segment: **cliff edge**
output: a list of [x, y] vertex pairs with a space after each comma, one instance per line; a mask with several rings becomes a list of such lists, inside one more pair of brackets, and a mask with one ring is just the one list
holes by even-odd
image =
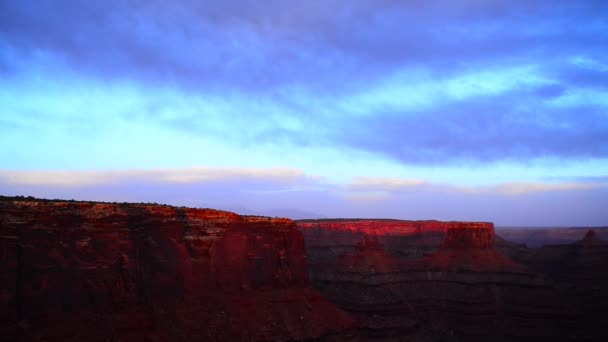
[[248, 340], [317, 338], [352, 325], [350, 317], [325, 299], [309, 286], [307, 265], [303, 237], [290, 219], [244, 216], [225, 211], [142, 204], [125, 204], [13, 199], [0, 197], [0, 304], [1, 332], [18, 340], [63, 340], [102, 339], [139, 340], [149, 338], [179, 340], [181, 336], [194, 336], [204, 340]]

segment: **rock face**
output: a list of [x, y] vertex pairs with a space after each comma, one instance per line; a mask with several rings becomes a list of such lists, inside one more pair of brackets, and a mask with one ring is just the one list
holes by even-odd
[[448, 249], [493, 249], [494, 228], [492, 223], [481, 223], [475, 222], [459, 223], [451, 223], [447, 225], [446, 237], [441, 248]]
[[310, 287], [303, 238], [291, 220], [240, 216], [233, 213], [209, 209], [194, 209], [152, 205], [88, 203], [84, 202], [18, 201], [2, 198], [0, 205], [0, 313], [2, 336], [17, 340], [140, 340], [154, 337], [161, 340], [179, 340], [186, 336], [193, 340], [249, 340], [317, 338], [349, 327], [352, 322], [348, 315], [327, 301]]
[[534, 249], [496, 237], [492, 223], [382, 220], [307, 220], [295, 222], [286, 219], [238, 215], [224, 211], [138, 204], [118, 204], [17, 199], [0, 197], [0, 338], [12, 341], [255, 341], [281, 340], [366, 341], [371, 339], [409, 341], [540, 341], [608, 341], [603, 322], [608, 303], [607, 290], [608, 244], [591, 230], [577, 243]]
[[297, 220], [297, 227], [302, 233], [306, 242], [307, 253], [309, 261], [313, 263], [322, 262], [330, 262], [342, 253], [355, 251], [359, 243], [367, 236], [375, 236], [382, 249], [393, 255], [405, 258], [417, 258], [432, 254], [444, 240], [449, 223], [436, 221], [371, 220], [348, 220], [331, 219], [327, 220]]
[[494, 248], [495, 237], [493, 224], [489, 223], [482, 223], [468, 222], [466, 223], [452, 223], [448, 225], [445, 239], [438, 250], [435, 253], [423, 260], [423, 264], [427, 267], [432, 269], [447, 270], [466, 270], [479, 272], [498, 271], [524, 271], [523, 267], [517, 264], [504, 255], [498, 252]]
[[494, 248], [494, 226], [490, 223], [474, 222], [401, 221], [391, 220], [298, 220], [298, 229], [303, 232], [307, 248], [311, 281], [326, 297], [357, 317], [359, 321], [359, 333], [364, 339], [373, 338], [404, 340], [520, 340], [535, 339], [567, 340], [577, 338], [585, 328], [575, 327], [575, 322], [582, 318], [579, 308], [568, 298], [563, 298], [564, 292], [549, 280], [532, 271], [526, 266], [515, 262]]

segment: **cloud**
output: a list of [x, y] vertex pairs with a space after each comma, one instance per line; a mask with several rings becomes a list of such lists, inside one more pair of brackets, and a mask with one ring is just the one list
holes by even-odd
[[389, 199], [390, 195], [397, 195], [405, 193], [433, 193], [437, 194], [444, 193], [481, 194], [514, 196], [534, 193], [549, 192], [555, 191], [559, 192], [579, 190], [586, 190], [602, 188], [608, 188], [608, 180], [601, 178], [594, 178], [595, 182], [582, 181], [578, 182], [513, 182], [488, 185], [464, 186], [455, 184], [435, 183], [423, 180], [413, 179], [387, 178], [360, 178], [354, 180], [345, 187], [344, 198], [357, 200], [358, 198], [383, 200]]
[[[432, 192], [459, 192], [473, 194], [517, 195], [536, 192], [580, 190], [608, 186], [608, 182], [602, 177], [594, 177], [587, 181], [537, 182], [512, 182], [489, 185], [469, 186], [433, 182], [421, 179], [398, 178], [356, 177], [344, 185], [327, 182], [321, 177], [306, 174], [301, 170], [289, 168], [229, 168], [191, 167], [193, 168], [171, 169], [109, 170], [87, 171], [59, 171], [49, 170], [27, 171], [0, 170], [0, 184], [13, 186], [74, 188], [110, 185], [115, 186], [139, 184], [145, 185], [182, 186], [198, 184], [208, 184], [221, 187], [237, 186], [241, 184], [247, 184], [238, 191], [256, 194], [275, 195], [287, 193], [308, 192], [332, 192], [351, 199], [385, 199], [388, 194]], [[257, 187], [256, 183], [269, 186]]]
[[560, 96], [566, 92], [567, 88], [564, 86], [560, 84], [549, 84], [547, 85], [538, 87], [535, 91], [535, 92], [539, 97], [544, 98], [555, 98]]
[[595, 68], [583, 67], [577, 67], [565, 68], [559, 71], [561, 77], [565, 83], [587, 88], [595, 88], [601, 90], [606, 90], [608, 87], [608, 65], [600, 65], [595, 65]]
[[608, 143], [603, 137], [608, 135], [608, 116], [604, 109], [581, 105], [570, 108], [552, 108], [548, 105], [531, 101], [525, 93], [516, 91], [495, 96], [480, 98], [456, 105], [446, 104], [416, 113], [395, 111], [380, 113], [374, 116], [351, 119], [346, 128], [335, 132], [335, 143], [379, 153], [403, 163], [432, 164], [452, 164], [478, 162], [492, 162], [504, 160], [523, 161], [546, 157], [554, 157], [567, 159], [598, 158], [608, 158]]
[[[286, 152], [299, 147], [365, 152], [406, 165], [463, 165], [511, 161], [525, 163], [547, 157], [569, 160], [600, 159], [608, 158], [605, 81], [607, 68], [602, 58], [608, 45], [608, 28], [604, 20], [608, 5], [605, 1], [566, 2], [540, 1], [419, 1], [370, 0], [307, 2], [270, 0], [262, 6], [253, 1], [114, 1], [98, 2], [40, 0], [35, 5], [22, 1], [0, 2], [0, 72], [7, 76], [0, 83], [3, 118], [0, 129], [28, 137], [31, 132], [16, 125], [37, 125], [42, 130], [61, 121], [70, 138], [49, 137], [60, 151], [83, 145], [93, 150], [103, 150], [108, 141], [91, 142], [90, 135], [115, 140], [113, 127], [129, 126], [133, 139], [148, 147], [159, 130], [165, 136], [186, 135], [214, 141], [215, 146], [256, 146], [256, 150], [283, 145]], [[35, 166], [40, 155], [25, 149], [21, 156]], [[90, 158], [79, 154], [72, 163], [98, 166]], [[126, 157], [139, 167], [147, 153]], [[66, 119], [66, 112], [77, 113]]]
[[485, 220], [504, 225], [557, 225], [605, 224], [607, 218], [604, 204], [608, 194], [608, 183], [604, 180], [593, 183], [570, 181], [503, 183], [465, 187], [460, 185], [399, 178], [354, 179], [343, 185], [324, 181], [294, 169], [225, 169], [193, 168], [189, 169], [155, 170], [71, 171], [0, 171], [0, 193], [4, 195], [32, 195], [36, 197], [107, 201], [152, 202], [229, 210], [244, 214], [285, 215], [295, 218], [316, 217], [354, 217], [459, 220]]
[[340, 197], [350, 202], [365, 202], [369, 203], [378, 202], [382, 202], [390, 199], [390, 195], [385, 191], [357, 191], [355, 192], [349, 191], [339, 193]]
[[[570, 198], [572, 205], [585, 192], [590, 207], [605, 198], [604, 180], [576, 178], [600, 176], [608, 160], [608, 101], [606, 96], [608, 29], [608, 2], [600, 0], [570, 2], [516, 0], [510, 1], [377, 0], [277, 1], [226, 0], [222, 1], [109, 1], [40, 0], [35, 3], [24, 1], [0, 1], [0, 140], [0, 168], [31, 171], [0, 171], [0, 186], [18, 194], [30, 191], [50, 195], [132, 199], [229, 206], [235, 203], [253, 203], [258, 208], [292, 208], [302, 201], [314, 212], [389, 214], [407, 206], [431, 215], [438, 200], [449, 208], [454, 201], [486, 207], [485, 199], [512, 200], [537, 196]], [[471, 209], [456, 206], [446, 217], [464, 210], [474, 219]], [[234, 166], [213, 168], [178, 168], [191, 165]], [[290, 168], [251, 168], [251, 166], [284, 165]], [[310, 176], [317, 173], [335, 183]], [[398, 197], [393, 208], [386, 204]]]
[[386, 178], [357, 177], [348, 186], [348, 188], [356, 191], [364, 191], [368, 190], [381, 191], [389, 191], [389, 192], [415, 189], [423, 185], [427, 185], [428, 181], [417, 179], [408, 179]]
[[181, 169], [158, 169], [124, 170], [80, 171], [16, 171], [0, 170], [0, 182], [11, 185], [78, 187], [79, 186], [90, 186], [107, 184], [138, 183], [190, 184], [197, 183], [205, 183], [229, 181], [248, 181], [261, 180], [283, 184], [301, 182], [306, 178], [301, 170], [286, 168], [224, 168], [194, 167]]
[[564, 183], [544, 183], [522, 182], [517, 183], [509, 183], [486, 187], [470, 188], [459, 188], [460, 191], [475, 193], [484, 193], [508, 195], [521, 195], [531, 193], [558, 191], [565, 191], [582, 190], [595, 189], [608, 186], [608, 183], [576, 183], [572, 182]]
[[573, 50], [591, 52], [601, 48], [607, 39], [602, 21], [607, 5], [603, 2], [568, 3], [512, 1], [507, 4], [495, 1], [426, 1], [374, 1], [370, 0], [309, 2], [287, 1], [270, 1], [261, 6], [257, 2], [231, 0], [219, 2], [184, 1], [177, 3], [158, 1], [137, 2], [116, 0], [99, 3], [75, 1], [42, 1], [34, 5], [24, 2], [3, 2], [0, 6], [0, 42], [4, 52], [1, 65], [17, 67], [25, 60], [41, 61], [40, 54], [49, 53], [62, 66], [104, 79], [117, 77], [176, 84], [206, 90], [222, 90], [227, 86], [252, 92], [266, 90], [295, 83], [305, 83], [310, 87], [336, 92], [374, 80], [378, 75], [404, 66], [429, 65], [435, 70], [456, 70], [498, 60], [511, 60], [530, 55], [553, 60]]

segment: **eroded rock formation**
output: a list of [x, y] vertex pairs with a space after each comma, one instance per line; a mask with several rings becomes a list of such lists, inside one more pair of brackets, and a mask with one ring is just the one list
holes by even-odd
[[141, 341], [246, 341], [287, 340], [366, 341], [370, 339], [409, 341], [519, 341], [523, 340], [600, 341], [608, 339], [601, 320], [608, 306], [606, 268], [608, 264], [608, 244], [591, 231], [578, 243], [534, 250], [496, 237], [492, 223], [382, 220], [306, 220], [295, 223], [289, 219], [243, 216], [224, 211], [138, 204], [119, 204], [13, 199], [0, 197], [0, 336], [17, 341]]
[[256, 340], [316, 338], [346, 329], [352, 323], [348, 315], [327, 301], [309, 286], [303, 238], [291, 220], [240, 216], [233, 213], [208, 209], [194, 209], [152, 205], [38, 201], [14, 201], [2, 199], [0, 203], [0, 314], [4, 336], [11, 336], [16, 340], [140, 340], [151, 337], [161, 340]]
[[371, 220], [367, 219], [353, 220], [327, 219], [329, 220], [297, 220], [297, 227], [303, 234], [306, 242], [307, 254], [310, 262], [332, 262], [337, 256], [347, 252], [355, 251], [359, 242], [367, 236], [375, 236], [382, 249], [394, 255], [406, 258], [417, 258], [431, 254], [436, 251], [445, 238], [449, 223], [437, 221]]
[[386, 339], [407, 340], [515, 340], [538, 339], [567, 340], [584, 335], [584, 328], [573, 328], [573, 323], [582, 318], [580, 306], [561, 296], [566, 293], [543, 277], [494, 249], [494, 228], [491, 223], [381, 220], [306, 220], [298, 222], [298, 229], [302, 231], [306, 241], [311, 281], [326, 297], [357, 317], [360, 323], [359, 330], [362, 335]]

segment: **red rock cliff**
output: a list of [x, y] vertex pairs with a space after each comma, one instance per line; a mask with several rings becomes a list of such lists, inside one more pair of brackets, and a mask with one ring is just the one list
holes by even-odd
[[[324, 295], [344, 309], [360, 315], [365, 329], [390, 340], [414, 340], [437, 329], [463, 340], [493, 340], [492, 336], [527, 336], [532, 329], [541, 332], [539, 336], [556, 336], [545, 324], [526, 317], [520, 321], [521, 313], [534, 312], [536, 307], [547, 307], [552, 318], [561, 322], [570, 318], [556, 313], [563, 309], [535, 293], [545, 291], [547, 284], [537, 280], [533, 274], [523, 272], [518, 265], [494, 250], [494, 228], [492, 223], [476, 222], [404, 221], [394, 220], [305, 220], [296, 222], [305, 239], [312, 282]], [[502, 296], [519, 303], [513, 308], [506, 308]], [[508, 327], [496, 329], [498, 322], [509, 321]], [[517, 312], [510, 316], [506, 314], [509, 309]], [[428, 340], [441, 340], [441, 337], [431, 338], [427, 336]], [[552, 296], [556, 294], [551, 289], [547, 291]]]
[[450, 222], [432, 221], [416, 221], [400, 220], [378, 219], [321, 219], [317, 220], [299, 220], [297, 223], [300, 229], [308, 229], [321, 228], [327, 231], [346, 231], [369, 234], [382, 235], [413, 235], [434, 232], [445, 233]]
[[330, 250], [338, 254], [355, 251], [359, 242], [366, 237], [373, 236], [377, 239], [380, 248], [400, 258], [416, 259], [433, 254], [441, 247], [446, 248], [491, 248], [494, 231], [493, 224], [484, 222], [451, 222], [429, 221], [385, 220], [362, 219], [358, 220], [348, 219], [330, 219], [326, 220], [303, 220], [297, 221], [297, 229], [303, 233], [308, 253], [309, 262], [330, 261], [336, 256], [326, 252]]
[[[154, 205], [48, 201], [16, 201], [1, 199], [0, 206], [0, 314], [2, 322], [40, 319], [67, 312], [121, 312], [125, 310], [144, 310], [144, 316], [158, 323], [167, 320], [174, 322], [156, 335], [182, 329], [191, 333], [194, 329], [206, 339], [242, 338], [259, 339], [270, 333], [287, 338], [298, 338], [318, 336], [350, 324], [347, 316], [309, 288], [307, 265], [302, 234], [296, 230], [293, 221], [287, 219], [243, 216], [219, 210], [182, 208]], [[200, 310], [210, 317], [200, 314], [196, 319], [208, 319], [215, 324], [194, 324], [188, 328], [187, 320], [193, 317], [178, 320], [180, 311]], [[172, 311], [171, 317], [160, 319], [154, 313]], [[254, 309], [245, 310], [247, 305], [256, 306], [259, 315], [251, 315]], [[213, 326], [232, 330], [220, 333]], [[317, 309], [314, 316], [309, 313], [308, 307]], [[275, 326], [268, 328], [275, 316]], [[215, 311], [224, 313], [222, 317], [215, 315]]]
[[447, 223], [446, 236], [442, 246], [443, 248], [454, 249], [469, 249], [473, 248], [478, 249], [493, 249], [494, 233], [494, 227], [492, 223], [482, 222], [451, 222]]

